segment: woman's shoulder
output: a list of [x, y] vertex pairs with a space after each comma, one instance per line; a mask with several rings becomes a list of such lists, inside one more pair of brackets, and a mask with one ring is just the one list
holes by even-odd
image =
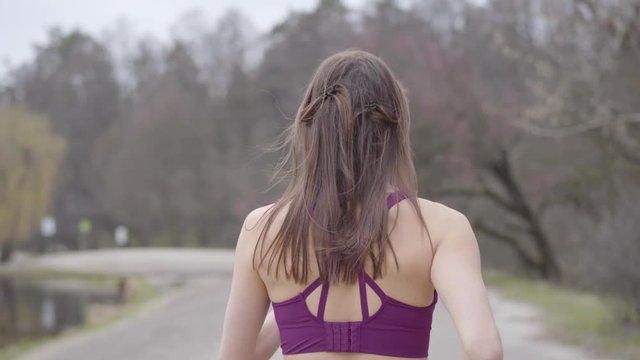
[[[259, 228], [265, 224], [265, 220], [270, 216], [272, 211], [276, 209], [274, 207], [277, 203], [271, 203], [266, 205], [261, 206], [254, 209], [249, 212], [244, 221], [244, 225], [252, 229], [255, 228]], [[282, 215], [283, 211], [279, 211], [279, 212], [273, 220], [277, 220]]]
[[252, 227], [256, 225], [266, 214], [270, 209], [272, 209], [275, 204], [276, 203], [272, 203], [270, 204], [258, 207], [254, 209], [249, 212], [245, 219], [245, 224]]
[[422, 211], [426, 212], [433, 216], [440, 218], [446, 218], [450, 219], [461, 218], [466, 217], [462, 212], [454, 208], [440, 202], [424, 198], [418, 197], [417, 199]]
[[[253, 209], [246, 216], [242, 226], [242, 231], [246, 233], [257, 243], [259, 238], [263, 231], [266, 225], [270, 222], [270, 224], [265, 235], [262, 239], [263, 240], [268, 242], [277, 232], [281, 225], [287, 212], [288, 204], [283, 204], [281, 208], [276, 208], [276, 203], [271, 203]], [[276, 211], [275, 214], [272, 212]]]
[[466, 215], [460, 211], [454, 208], [440, 202], [418, 197], [418, 203], [424, 218], [429, 228], [430, 233], [433, 237], [436, 243], [461, 229], [470, 227], [470, 222]]
[[236, 247], [236, 256], [241, 254], [248, 256], [254, 253], [265, 225], [268, 213], [276, 203], [261, 206], [250, 211], [246, 216], [242, 224]]

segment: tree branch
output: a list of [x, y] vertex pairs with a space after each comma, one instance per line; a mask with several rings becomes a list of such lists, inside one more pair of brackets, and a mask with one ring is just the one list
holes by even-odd
[[488, 225], [482, 221], [476, 221], [474, 226], [477, 231], [481, 232], [502, 243], [507, 245], [514, 250], [518, 257], [522, 260], [524, 264], [530, 268], [538, 269], [541, 265], [534, 257], [527, 253], [524, 249], [519, 243], [516, 238], [505, 233], [495, 228]]
[[516, 215], [520, 216], [519, 209], [514, 203], [507, 200], [501, 195], [491, 189], [491, 188], [485, 179], [481, 175], [480, 180], [484, 189], [484, 195], [494, 202], [497, 205], [501, 207], [508, 212], [512, 213]]
[[578, 135], [590, 131], [601, 128], [615, 122], [627, 123], [640, 122], [640, 113], [634, 113], [630, 114], [624, 114], [614, 118], [604, 117], [594, 117], [593, 120], [587, 122], [569, 126], [561, 127], [547, 127], [536, 125], [527, 119], [515, 122], [510, 122], [510, 124], [523, 130], [532, 135], [551, 138], [561, 138]]

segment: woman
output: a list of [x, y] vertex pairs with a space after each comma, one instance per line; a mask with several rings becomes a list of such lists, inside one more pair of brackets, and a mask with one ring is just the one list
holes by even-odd
[[[288, 149], [279, 170], [289, 163], [290, 184], [277, 203], [253, 210], [246, 218], [238, 239], [231, 290], [226, 311], [222, 341], [219, 357], [226, 360], [269, 358], [279, 344], [286, 359], [427, 359], [433, 310], [440, 298], [453, 319], [467, 360], [502, 359], [501, 341], [492, 314], [481, 274], [477, 241], [467, 218], [459, 212], [436, 202], [417, 197], [417, 183], [409, 139], [410, 119], [405, 91], [381, 59], [365, 51], [351, 49], [333, 55], [322, 62], [311, 79], [293, 124], [287, 129], [285, 145]], [[271, 303], [274, 311], [266, 316]]]

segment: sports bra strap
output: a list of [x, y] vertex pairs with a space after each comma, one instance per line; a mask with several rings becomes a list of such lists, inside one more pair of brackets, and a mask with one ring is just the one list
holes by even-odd
[[358, 276], [359, 288], [360, 299], [362, 315], [362, 319], [365, 320], [369, 318], [369, 314], [367, 297], [365, 280], [364, 276], [364, 272], [365, 271], [361, 270]]
[[322, 286], [320, 298], [318, 306], [317, 317], [322, 321], [324, 321], [324, 313], [327, 299], [329, 284], [323, 284]]
[[365, 281], [380, 298], [381, 300], [385, 300], [387, 296], [384, 292], [374, 280], [373, 280], [365, 271], [363, 275]]
[[304, 299], [305, 297], [305, 299], [321, 284], [321, 280], [320, 278], [316, 278], [316, 280], [309, 284], [301, 293]]
[[305, 299], [314, 291], [321, 285], [322, 285], [320, 297], [318, 305], [317, 317], [321, 320], [324, 320], [324, 314], [328, 293], [328, 284], [323, 284], [320, 277], [318, 277], [304, 289], [301, 293], [302, 297]]
[[402, 191], [399, 190], [388, 194], [386, 201], [387, 203], [387, 209], [390, 209], [396, 204], [402, 200], [408, 197], [408, 195]]

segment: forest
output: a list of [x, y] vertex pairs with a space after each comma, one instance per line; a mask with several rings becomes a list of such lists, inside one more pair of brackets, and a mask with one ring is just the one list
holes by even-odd
[[232, 9], [214, 22], [196, 10], [177, 17], [170, 42], [134, 33], [124, 20], [99, 35], [52, 27], [46, 41], [34, 46], [33, 57], [0, 73], [0, 241], [3, 261], [9, 261], [15, 250], [41, 251], [40, 219], [46, 215], [56, 218], [57, 230], [49, 250], [113, 247], [114, 228], [125, 225], [131, 235], [130, 246], [180, 246], [233, 247], [243, 219], [250, 210], [276, 200], [284, 186], [270, 177], [280, 154], [264, 151], [291, 122], [313, 70], [326, 56], [346, 48], [362, 48], [383, 58], [409, 91], [412, 143], [421, 196], [453, 207], [467, 214], [478, 236], [485, 266], [518, 272], [622, 299], [635, 308], [628, 320], [640, 322], [640, 12], [640, 0], [488, 0], [481, 4], [462, 0], [395, 1], [373, 0], [360, 8], [349, 8], [339, 0], [320, 0], [311, 12], [291, 12], [267, 33], [260, 33], [245, 14]]

